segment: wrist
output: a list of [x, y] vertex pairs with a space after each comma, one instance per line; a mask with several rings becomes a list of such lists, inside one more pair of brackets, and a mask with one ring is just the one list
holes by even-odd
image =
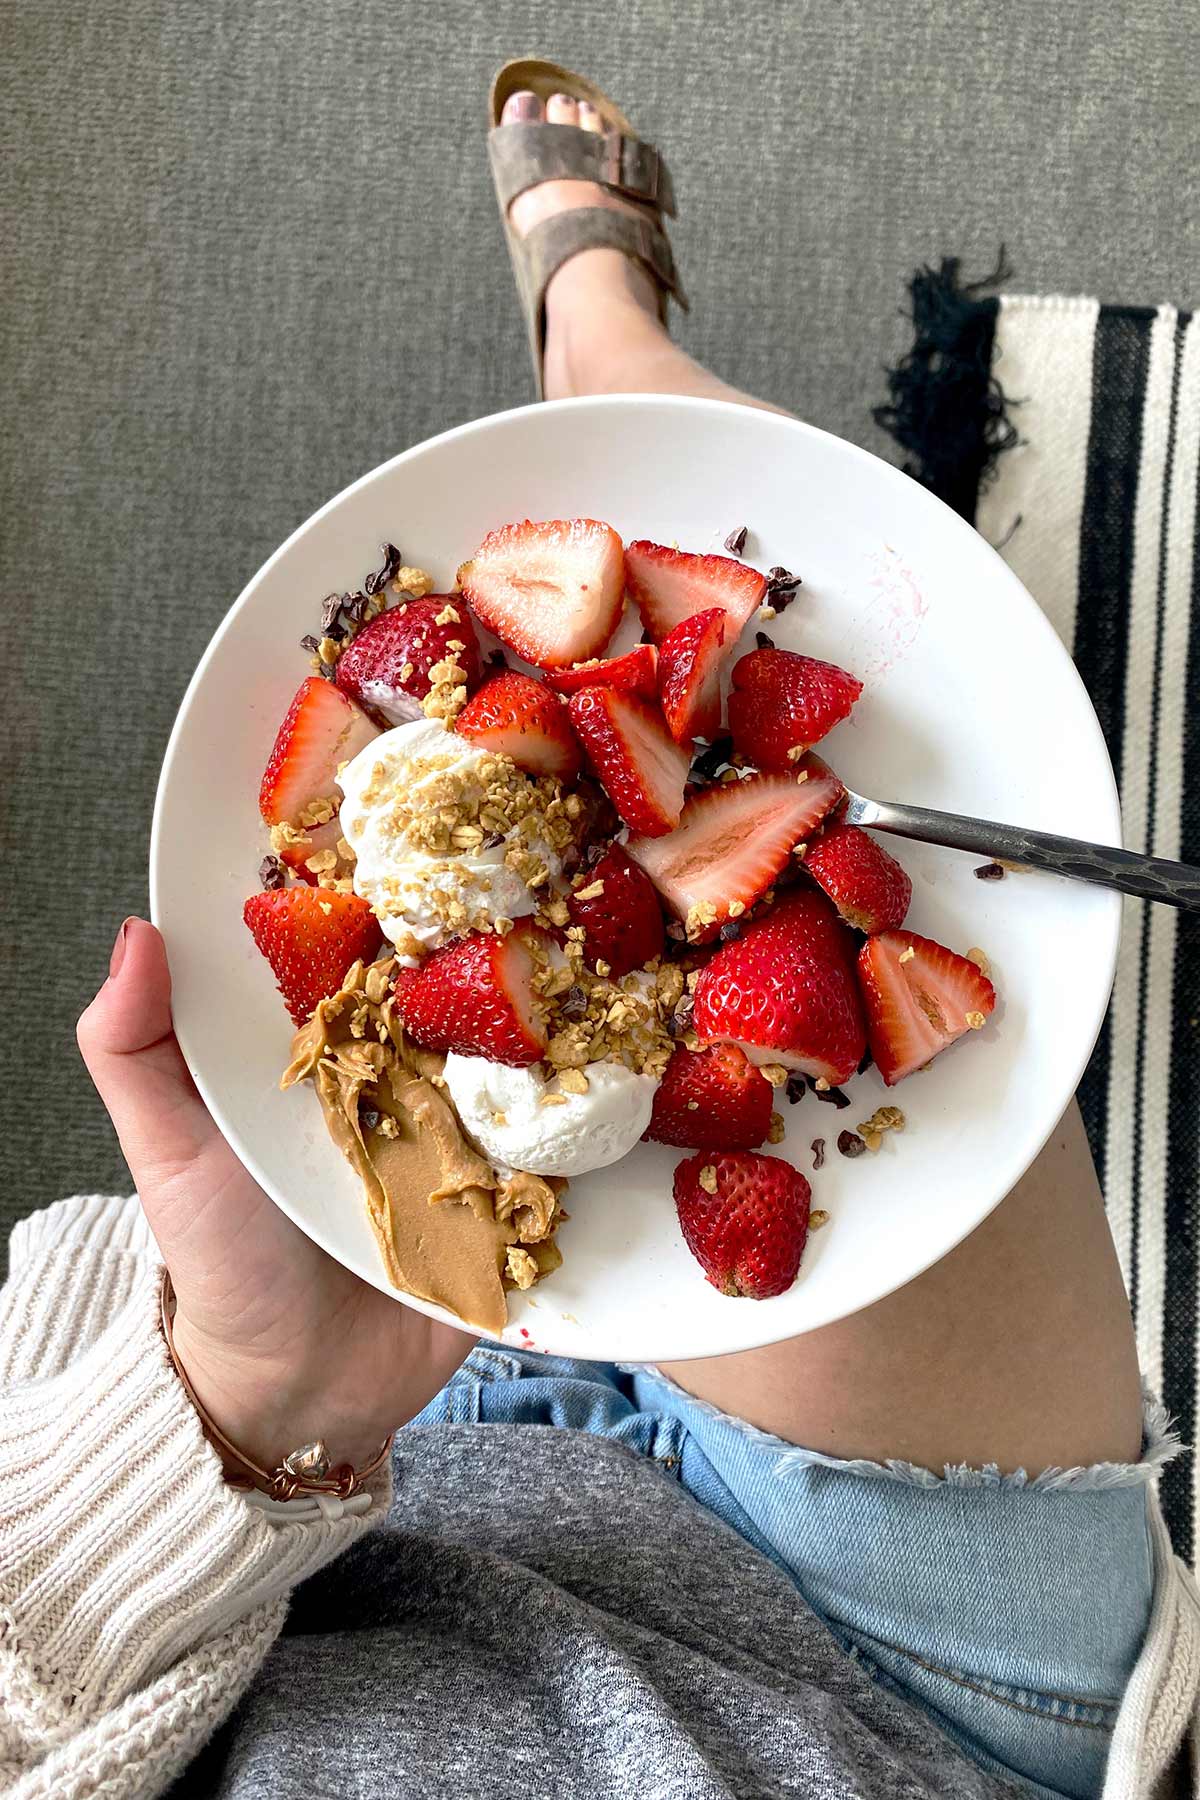
[[292, 1451], [319, 1439], [325, 1443], [332, 1465], [346, 1463], [357, 1470], [372, 1460], [397, 1422], [386, 1422], [356, 1394], [347, 1393], [330, 1374], [328, 1362], [283, 1360], [214, 1343], [180, 1311], [176, 1312], [172, 1334], [176, 1356], [203, 1411], [226, 1439], [246, 1457], [265, 1470], [275, 1470]]

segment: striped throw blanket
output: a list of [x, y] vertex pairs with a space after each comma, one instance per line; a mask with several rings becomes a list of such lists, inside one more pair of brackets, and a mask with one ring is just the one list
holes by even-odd
[[[985, 297], [960, 285], [954, 262], [914, 279], [915, 349], [891, 375], [891, 402], [876, 415], [910, 452], [909, 471], [940, 492], [997, 547], [1051, 619], [1073, 656], [1094, 702], [1120, 783], [1126, 846], [1200, 865], [1200, 559], [1197, 555], [1197, 500], [1200, 471], [1200, 319], [1172, 308], [1110, 308], [1087, 298]], [[1113, 1002], [1079, 1094], [1132, 1304], [1143, 1370], [1192, 1443], [1197, 1433], [1200, 1341], [1200, 917], [1127, 898]], [[1162, 1496], [1178, 1553], [1191, 1561], [1200, 1549], [1200, 1457], [1179, 1458], [1163, 1475]]]

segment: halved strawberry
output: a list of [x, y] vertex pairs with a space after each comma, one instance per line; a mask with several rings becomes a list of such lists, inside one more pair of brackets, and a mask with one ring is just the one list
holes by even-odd
[[778, 1063], [839, 1085], [857, 1071], [867, 1041], [855, 973], [853, 938], [822, 894], [802, 889], [787, 892], [736, 940], [723, 946], [700, 972], [694, 994], [693, 1026], [703, 1041], [733, 1041], [757, 1064]]
[[539, 1060], [548, 1045], [545, 1026], [532, 984], [534, 965], [530, 944], [538, 934], [533, 927], [519, 926], [506, 936], [475, 933], [454, 941], [429, 955], [416, 970], [407, 971], [395, 985], [394, 1002], [406, 1031], [420, 1047], [439, 1052], [479, 1056], [513, 1066], [527, 1066]]
[[547, 672], [545, 681], [558, 692], [569, 695], [591, 686], [609, 686], [651, 701], [658, 697], [658, 651], [653, 644], [639, 644], [627, 653], [607, 660], [596, 658], [561, 669]]
[[611, 844], [595, 864], [582, 873], [567, 900], [571, 923], [584, 929], [584, 961], [594, 969], [598, 960], [607, 964], [610, 979], [619, 980], [663, 953], [665, 935], [663, 917], [657, 893], [644, 871], [616, 844]]
[[729, 729], [740, 754], [757, 768], [787, 771], [800, 755], [848, 715], [863, 689], [860, 680], [832, 663], [768, 647], [751, 652], [734, 664], [728, 707]]
[[657, 709], [638, 698], [609, 687], [587, 688], [571, 698], [567, 710], [602, 785], [623, 821], [633, 830], [651, 838], [670, 831], [680, 818], [690, 757], [670, 736]]
[[667, 836], [631, 837], [627, 852], [645, 870], [672, 911], [687, 923], [691, 941], [702, 942], [715, 936], [723, 922], [748, 911], [790, 864], [794, 845], [808, 837], [837, 803], [844, 790], [834, 777], [798, 782], [794, 776], [756, 774], [728, 784], [716, 783], [689, 797], [675, 829]]
[[244, 903], [243, 918], [259, 949], [268, 960], [292, 1020], [298, 1026], [306, 1022], [320, 1000], [338, 991], [347, 968], [357, 959], [372, 960], [382, 940], [379, 924], [369, 905], [359, 897], [308, 887], [292, 887], [252, 894]]
[[886, 1085], [895, 1085], [970, 1030], [981, 1028], [995, 1007], [995, 987], [974, 962], [933, 941], [908, 931], [889, 930], [869, 938], [858, 955], [858, 975], [866, 1010], [868, 1037], [873, 1058]]
[[470, 695], [483, 679], [480, 649], [473, 621], [461, 595], [452, 593], [411, 600], [387, 610], [363, 628], [342, 653], [335, 668], [337, 685], [393, 727], [420, 718], [432, 684], [430, 671], [440, 663], [455, 663], [463, 672], [463, 683]]
[[659, 696], [663, 714], [675, 740], [689, 747], [694, 737], [714, 738], [719, 731], [721, 719], [720, 674], [729, 619], [722, 608], [714, 608], [688, 618], [672, 629], [661, 644], [659, 666]]
[[674, 1182], [674, 1197], [683, 1237], [712, 1285], [727, 1296], [763, 1299], [785, 1292], [795, 1281], [807, 1236], [811, 1191], [807, 1178], [785, 1160], [748, 1151], [704, 1151], [678, 1164]]
[[647, 629], [659, 645], [681, 622], [713, 607], [722, 608], [729, 617], [728, 640], [731, 646], [766, 595], [768, 579], [751, 568], [726, 556], [682, 552], [644, 539], [628, 544], [625, 553], [625, 579]]
[[592, 519], [516, 522], [489, 533], [472, 559], [460, 567], [457, 577], [468, 600], [482, 622], [523, 658], [548, 669], [559, 668], [599, 654], [610, 640], [622, 613], [624, 593], [624, 568], [622, 542], [612, 527]]
[[570, 783], [580, 771], [581, 753], [563, 701], [540, 681], [517, 671], [506, 671], [487, 681], [459, 714], [453, 728], [459, 735], [492, 752], [508, 755], [518, 767], [534, 775], [553, 776]]
[[756, 1148], [766, 1140], [772, 1114], [774, 1089], [742, 1051], [730, 1044], [717, 1044], [697, 1052], [677, 1044], [655, 1095], [650, 1123], [644, 1135], [648, 1140], [684, 1147], [736, 1150]]
[[827, 826], [819, 838], [810, 845], [804, 860], [804, 869], [828, 895], [847, 924], [866, 933], [876, 933], [901, 926], [911, 901], [912, 883], [902, 866], [866, 831], [843, 824]]
[[302, 682], [280, 726], [261, 781], [259, 798], [262, 817], [269, 824], [296, 824], [303, 809], [313, 801], [336, 796], [338, 767], [355, 756], [379, 733], [362, 711], [332, 684], [314, 675]]

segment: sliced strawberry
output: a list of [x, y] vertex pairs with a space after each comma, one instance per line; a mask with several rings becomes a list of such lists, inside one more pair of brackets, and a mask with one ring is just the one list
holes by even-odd
[[658, 696], [658, 651], [653, 644], [639, 644], [623, 655], [608, 660], [596, 658], [547, 673], [545, 681], [558, 692], [569, 695], [591, 686], [609, 686], [653, 702]]
[[721, 720], [720, 675], [729, 620], [722, 608], [714, 608], [681, 621], [661, 643], [659, 666], [659, 696], [663, 713], [675, 741], [689, 747], [694, 737], [714, 738], [718, 734]]
[[691, 941], [702, 942], [716, 935], [723, 922], [747, 912], [792, 862], [793, 846], [808, 837], [837, 803], [844, 790], [834, 777], [798, 781], [791, 775], [758, 774], [728, 784], [716, 783], [690, 796], [675, 828], [668, 836], [633, 836], [627, 846], [629, 855], [645, 870], [672, 911], [687, 924]]
[[532, 927], [519, 927], [506, 936], [473, 933], [435, 951], [394, 985], [395, 1008], [407, 1032], [420, 1047], [442, 1053], [456, 1052], [514, 1066], [527, 1066], [539, 1060], [546, 1050], [547, 1034], [532, 984], [534, 965], [530, 944], [538, 934]]
[[297, 824], [301, 812], [314, 800], [336, 797], [338, 767], [358, 754], [378, 733], [376, 727], [353, 702], [328, 681], [313, 675], [302, 682], [279, 728], [260, 786], [260, 811], [267, 824]]
[[612, 843], [596, 863], [580, 875], [567, 903], [572, 924], [584, 928], [584, 961], [594, 969], [598, 960], [606, 964], [610, 978], [617, 981], [662, 954], [665, 936], [662, 912], [658, 896], [648, 877], [620, 846]]
[[912, 883], [902, 866], [868, 833], [846, 824], [829, 825], [808, 848], [803, 867], [831, 899], [844, 920], [853, 927], [867, 933], [876, 933], [900, 926], [906, 916], [911, 899]]
[[461, 668], [468, 695], [478, 687], [482, 677], [480, 649], [474, 624], [461, 594], [449, 594], [411, 600], [387, 610], [362, 629], [343, 652], [336, 666], [336, 684], [393, 727], [422, 717], [423, 703], [432, 688], [431, 670], [443, 663]]
[[685, 1241], [713, 1286], [726, 1296], [764, 1299], [786, 1292], [796, 1278], [807, 1237], [811, 1190], [807, 1179], [784, 1159], [744, 1151], [704, 1151], [678, 1164], [673, 1187], [677, 1213]]
[[536, 776], [553, 776], [570, 783], [579, 772], [582, 756], [563, 701], [540, 681], [517, 671], [505, 671], [486, 682], [458, 716], [453, 729], [461, 736], [486, 749], [509, 756], [518, 767]]
[[253, 894], [244, 903], [243, 918], [257, 946], [270, 964], [292, 1020], [298, 1026], [306, 1022], [320, 1000], [338, 991], [347, 968], [357, 959], [372, 960], [382, 940], [378, 922], [368, 903], [356, 896], [307, 887], [293, 887]]
[[801, 889], [788, 892], [759, 920], [751, 924], [738, 939], [723, 946], [700, 973], [694, 994], [693, 1025], [701, 1040], [736, 1042], [756, 1064], [778, 1063], [839, 1085], [857, 1071], [866, 1043], [862, 1008], [854, 975], [854, 941], [826, 899], [818, 892]]
[[860, 680], [835, 665], [787, 651], [770, 648], [752, 651], [734, 664], [728, 708], [729, 727], [737, 749], [746, 760], [758, 768], [787, 771], [804, 751], [825, 736], [836, 724], [847, 717], [863, 689]]
[[628, 545], [625, 554], [625, 579], [647, 629], [659, 645], [684, 620], [715, 607], [723, 610], [729, 617], [727, 636], [731, 646], [765, 597], [768, 584], [766, 577], [734, 559], [717, 555], [687, 553], [641, 539]]
[[652, 838], [670, 831], [680, 818], [690, 758], [671, 738], [657, 709], [638, 698], [611, 688], [587, 688], [571, 698], [568, 708], [571, 720], [603, 787], [623, 821], [635, 831]]
[[980, 1028], [993, 1011], [996, 999], [994, 986], [975, 963], [930, 940], [908, 931], [888, 930], [869, 938], [858, 955], [858, 975], [865, 1006], [871, 1054], [886, 1084], [893, 1086], [972, 1029]]
[[559, 668], [602, 653], [617, 626], [624, 603], [624, 567], [621, 540], [609, 525], [587, 519], [512, 523], [488, 534], [473, 558], [458, 570], [459, 583], [479, 618], [518, 655], [547, 669]]
[[773, 1107], [773, 1089], [758, 1069], [732, 1044], [717, 1044], [697, 1052], [680, 1045], [675, 1048], [655, 1095], [650, 1125], [644, 1135], [648, 1140], [684, 1147], [736, 1150], [756, 1148], [767, 1139]]

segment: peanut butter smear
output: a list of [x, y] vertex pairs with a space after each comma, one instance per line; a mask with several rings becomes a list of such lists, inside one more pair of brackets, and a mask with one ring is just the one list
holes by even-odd
[[331, 1136], [361, 1178], [374, 1233], [391, 1283], [399, 1289], [447, 1308], [469, 1325], [494, 1335], [507, 1323], [506, 1288], [527, 1288], [562, 1262], [553, 1236], [562, 1216], [558, 1201], [565, 1182], [520, 1171], [502, 1179], [468, 1142], [442, 1084], [442, 1056], [418, 1049], [406, 1036], [390, 1002], [390, 979], [396, 965], [389, 959], [366, 967], [358, 961], [347, 971], [341, 991], [323, 1001], [293, 1039], [292, 1059], [280, 1082], [285, 1090], [302, 1080], [313, 1080]]

